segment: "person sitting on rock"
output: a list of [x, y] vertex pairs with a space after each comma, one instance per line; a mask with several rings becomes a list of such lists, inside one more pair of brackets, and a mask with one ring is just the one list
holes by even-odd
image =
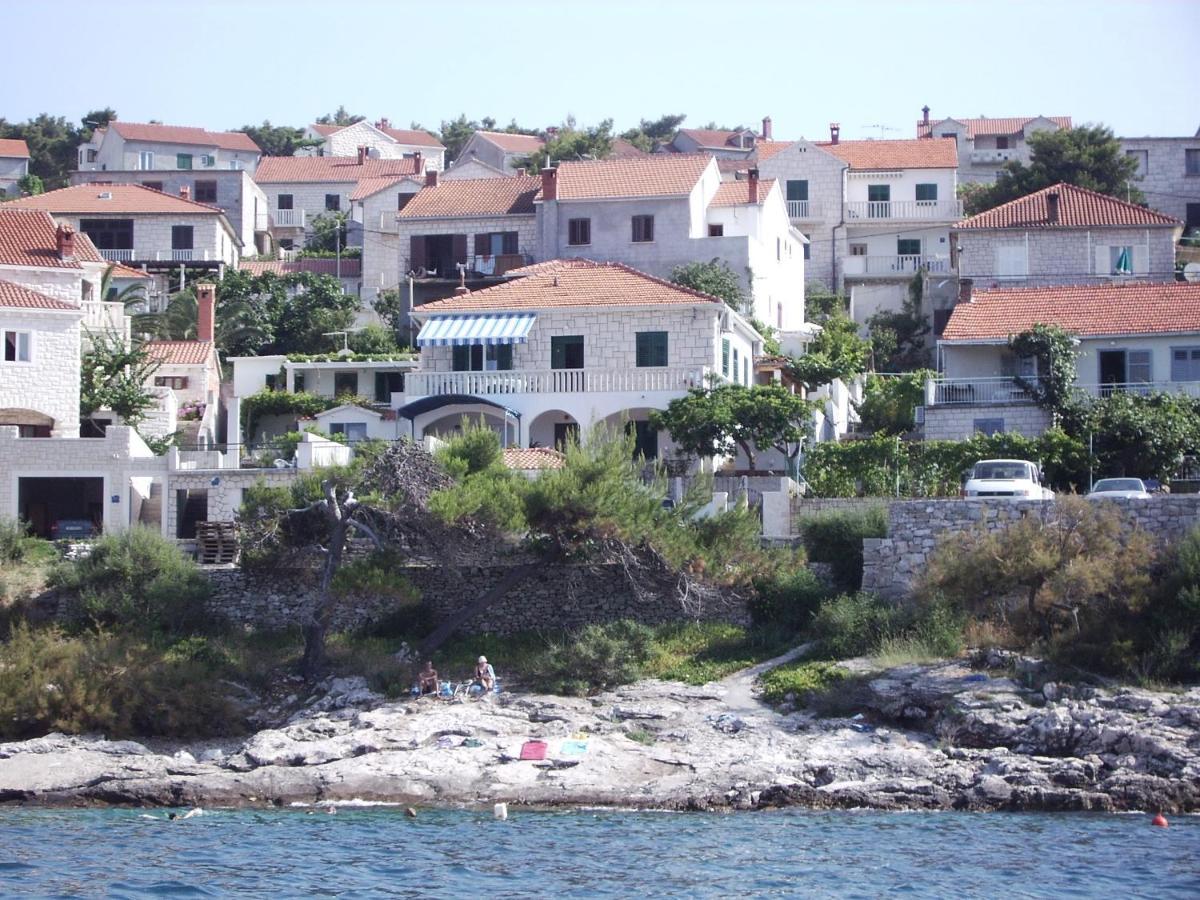
[[429, 693], [437, 694], [439, 689], [438, 674], [432, 665], [431, 660], [427, 660], [423, 669], [420, 673], [419, 680], [419, 690], [422, 695]]
[[482, 655], [478, 658], [471, 687], [473, 693], [477, 687], [481, 696], [489, 693], [494, 689], [496, 678], [494, 669], [488, 662], [486, 657]]

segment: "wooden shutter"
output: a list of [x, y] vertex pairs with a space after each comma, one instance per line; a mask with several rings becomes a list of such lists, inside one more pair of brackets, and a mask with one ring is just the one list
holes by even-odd
[[502, 232], [502, 253], [506, 255], [514, 255], [519, 252], [518, 241], [518, 233], [514, 231]]
[[455, 234], [453, 237], [453, 257], [456, 264], [460, 263], [465, 264], [467, 260], [467, 234]]
[[490, 241], [490, 235], [486, 233], [478, 233], [474, 235], [474, 252], [476, 256], [481, 256], [490, 255], [491, 248]]
[[409, 268], [414, 271], [425, 267], [426, 263], [426, 240], [424, 235], [415, 235], [410, 238], [410, 255]]

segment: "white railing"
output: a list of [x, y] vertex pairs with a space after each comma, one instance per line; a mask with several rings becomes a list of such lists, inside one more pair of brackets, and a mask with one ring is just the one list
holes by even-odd
[[101, 249], [100, 254], [106, 260], [112, 262], [129, 262], [133, 261], [135, 252], [133, 248], [125, 249]]
[[1157, 393], [1182, 395], [1200, 399], [1200, 381], [1156, 381], [1158, 382], [1114, 383], [1077, 385], [1075, 390], [1092, 397], [1104, 397], [1122, 393], [1146, 396]]
[[822, 217], [822, 204], [817, 201], [789, 201], [787, 203], [789, 217], [793, 219], [815, 219]]
[[896, 201], [859, 201], [845, 203], [845, 215], [848, 220], [867, 219], [900, 220], [954, 220], [962, 217], [962, 202], [958, 200], [942, 200], [916, 201], [900, 200]]
[[[963, 379], [931, 379], [926, 382], [926, 405], [1000, 405], [1033, 402], [1029, 390], [1011, 376]], [[1022, 380], [1036, 386], [1038, 380], [1035, 376]]]
[[277, 210], [273, 212], [274, 220], [274, 224], [278, 227], [305, 227], [305, 210], [301, 209], [292, 209], [290, 210]]
[[473, 396], [511, 395], [518, 394], [647, 391], [681, 391], [704, 385], [709, 369], [705, 367], [664, 368], [519, 370], [484, 372], [451, 372], [409, 373], [405, 378], [406, 397], [410, 400], [416, 397], [459, 394]]
[[256, 214], [254, 229], [260, 232], [269, 230], [269, 224], [270, 220], [268, 212], [261, 211]]
[[1012, 149], [982, 149], [978, 150], [973, 150], [970, 155], [970, 161], [973, 163], [1001, 163], [1016, 159], [1017, 157], [1016, 151]]
[[881, 255], [849, 256], [844, 258], [844, 274], [850, 276], [877, 276], [881, 277], [910, 275], [922, 270], [938, 273], [947, 273], [950, 269], [949, 257], [923, 254], [887, 256]]
[[170, 249], [172, 250], [157, 251], [155, 257], [157, 261], [185, 262], [200, 261], [207, 261], [211, 258], [208, 250], [186, 249]]

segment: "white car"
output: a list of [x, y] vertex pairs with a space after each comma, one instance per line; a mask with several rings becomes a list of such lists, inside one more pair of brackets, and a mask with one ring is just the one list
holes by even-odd
[[1127, 499], [1149, 499], [1151, 496], [1142, 480], [1135, 478], [1107, 478], [1096, 482], [1086, 497], [1090, 499], [1122, 498]]
[[1053, 499], [1053, 491], [1042, 486], [1040, 468], [1033, 463], [1022, 460], [995, 459], [976, 462], [962, 490], [962, 496], [971, 499], [995, 498], [1000, 499], [1034, 499], [1038, 500]]

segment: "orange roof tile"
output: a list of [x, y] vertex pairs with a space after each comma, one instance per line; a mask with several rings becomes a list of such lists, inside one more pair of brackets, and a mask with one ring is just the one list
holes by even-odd
[[189, 200], [137, 184], [107, 184], [80, 184], [6, 202], [0, 206], [43, 210], [57, 214], [127, 214], [222, 215], [222, 210], [214, 206]]
[[89, 241], [81, 242], [82, 235], [76, 235], [76, 258], [68, 260], [61, 259], [57, 249], [57, 225], [48, 212], [37, 210], [15, 209], [9, 204], [2, 204], [0, 208], [0, 265], [76, 269], [81, 268], [80, 261], [94, 261], [101, 258]]
[[770, 159], [779, 153], [795, 145], [795, 141], [758, 141], [755, 147], [755, 156], [760, 163]]
[[82, 262], [93, 262], [107, 264], [107, 260], [103, 258], [91, 239], [86, 233], [78, 232], [75, 239], [75, 251], [74, 255], [76, 260]]
[[196, 127], [133, 123], [113, 120], [108, 127], [128, 141], [138, 141], [205, 146], [211, 146], [223, 149], [261, 153], [261, 150], [248, 135], [242, 132], [212, 132]]
[[670, 196], [681, 196], [689, 194], [713, 160], [711, 156], [699, 154], [656, 154], [640, 158], [563, 162], [557, 168], [557, 199], [564, 200]]
[[354, 190], [350, 195], [351, 201], [364, 199], [377, 193], [409, 179], [422, 183], [417, 175], [386, 175], [375, 177], [367, 177], [359, 180]]
[[398, 142], [403, 144], [428, 147], [432, 149], [445, 149], [444, 145], [430, 133], [423, 130], [409, 129], [397, 129], [389, 127], [383, 127], [379, 129]]
[[1080, 337], [1150, 334], [1200, 333], [1200, 284], [1175, 282], [1167, 283], [1131, 283], [1000, 289], [975, 292], [971, 302], [961, 303], [955, 307], [943, 334], [944, 341], [998, 341], [1030, 329], [1036, 324], [1056, 325]]
[[399, 219], [469, 217], [515, 215], [535, 215], [533, 201], [542, 181], [534, 175], [482, 179], [458, 179], [441, 181], [437, 186], [422, 188], [398, 213]]
[[123, 264], [119, 262], [108, 262], [106, 271], [110, 271], [113, 278], [128, 279], [132, 278], [143, 279], [148, 279], [152, 277], [149, 274], [140, 270]]
[[833, 142], [816, 142], [816, 146], [848, 163], [852, 169], [869, 170], [927, 168], [956, 168], [958, 164], [957, 143], [953, 138], [935, 138], [931, 139], [881, 140], [857, 140]]
[[538, 136], [488, 131], [481, 130], [474, 133], [508, 153], [533, 153], [542, 148], [546, 142]]
[[162, 363], [172, 365], [204, 365], [209, 361], [214, 350], [214, 345], [212, 341], [184, 340], [156, 340], [145, 342], [142, 347], [150, 358]]
[[363, 178], [368, 178], [395, 175], [417, 175], [415, 159], [386, 159], [368, 158], [361, 165], [356, 157], [313, 156], [309, 157], [266, 157], [259, 163], [253, 178], [258, 183], [302, 183], [306, 182], [341, 183], [356, 183]]
[[519, 270], [521, 276], [502, 284], [421, 305], [415, 313], [447, 313], [476, 311], [532, 310], [578, 307], [631, 307], [670, 304], [696, 305], [703, 303], [722, 304], [721, 299], [642, 273], [623, 264], [578, 259], [553, 261]]
[[0, 157], [11, 158], [28, 158], [30, 155], [27, 143], [22, 139], [0, 139]]
[[[267, 273], [282, 275], [303, 272], [314, 274], [337, 276], [339, 269], [339, 260], [329, 258], [301, 258], [293, 260], [241, 260], [238, 268], [255, 276]], [[361, 259], [351, 258], [343, 258], [340, 262], [340, 276], [346, 278], [358, 277], [361, 272]]]
[[[1042, 117], [1034, 116], [1032, 117], [982, 118], [960, 119], [953, 117], [948, 117], [967, 126], [967, 138], [973, 139], [981, 135], [1009, 135], [1021, 132], [1028, 123]], [[929, 137], [933, 127], [939, 125], [945, 119], [928, 122], [917, 121], [917, 134], [919, 138]], [[1045, 118], [1055, 123], [1061, 128], [1068, 129], [1072, 127], [1071, 117], [1050, 116]]]
[[638, 158], [645, 157], [650, 155], [633, 144], [621, 138], [613, 138], [609, 158], [619, 159], [630, 158]]
[[708, 129], [679, 129], [679, 133], [691, 137], [700, 147], [709, 149], [722, 148], [751, 149], [741, 147], [737, 140], [747, 131], [718, 130]]
[[515, 470], [533, 470], [560, 469], [565, 466], [565, 455], [557, 450], [546, 448], [534, 448], [507, 448], [502, 451], [502, 460], [505, 467]]
[[[746, 180], [722, 182], [709, 207], [741, 206], [749, 204], [749, 186]], [[757, 205], [762, 205], [776, 183], [776, 179], [766, 179], [759, 182]]]
[[[1119, 227], [1124, 226], [1178, 226], [1182, 224], [1179, 220], [1155, 211], [1067, 183], [1059, 183], [994, 208], [961, 221], [954, 228], [960, 229]], [[1050, 220], [1048, 196], [1055, 193], [1059, 196], [1056, 220]]]
[[0, 308], [13, 308], [80, 312], [79, 308], [63, 301], [53, 298], [8, 281], [0, 280]]

